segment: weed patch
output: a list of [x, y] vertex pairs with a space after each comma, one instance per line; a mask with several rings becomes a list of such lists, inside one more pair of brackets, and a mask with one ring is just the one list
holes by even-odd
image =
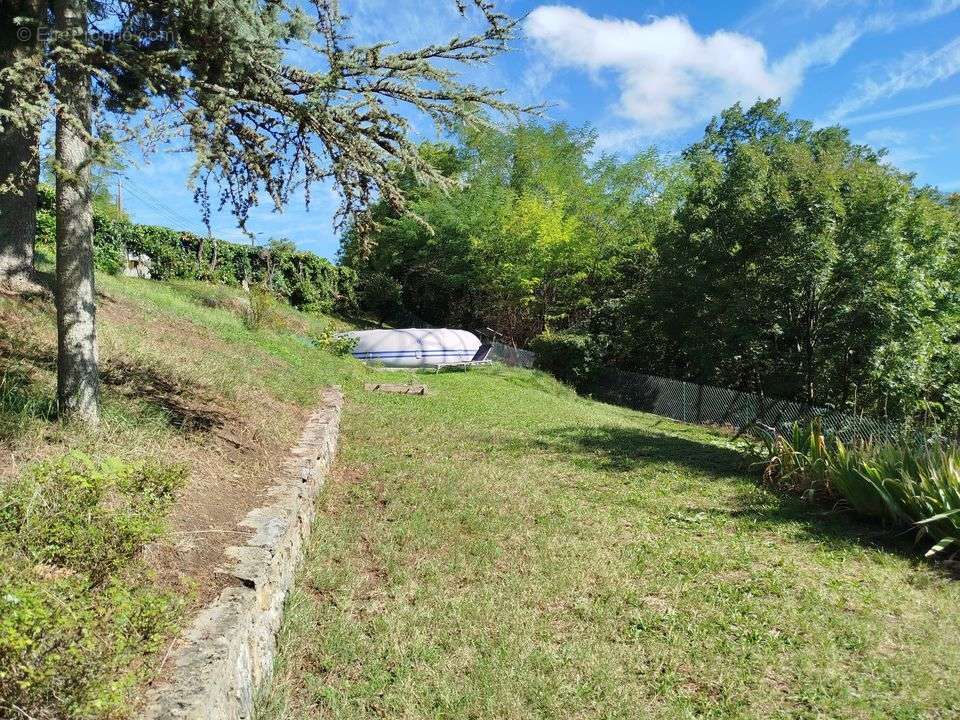
[[243, 316], [244, 324], [251, 330], [264, 330], [274, 332], [280, 332], [288, 328], [287, 316], [281, 303], [268, 289], [259, 286], [251, 289], [249, 306]]
[[78, 453], [32, 466], [19, 478], [0, 487], [0, 709], [5, 718], [20, 714], [38, 718], [84, 718], [116, 715], [124, 710], [131, 691], [145, 670], [144, 662], [174, 629], [179, 615], [180, 600], [155, 588], [138, 557], [145, 543], [162, 536], [164, 515], [176, 490], [184, 480], [184, 468], [148, 463], [130, 465], [117, 460], [95, 461]]

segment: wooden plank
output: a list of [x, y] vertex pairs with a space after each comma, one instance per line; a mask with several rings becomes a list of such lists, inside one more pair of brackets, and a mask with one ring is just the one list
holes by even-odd
[[426, 385], [418, 384], [376, 383], [366, 383], [363, 389], [373, 392], [383, 392], [408, 395], [426, 395], [430, 393]]

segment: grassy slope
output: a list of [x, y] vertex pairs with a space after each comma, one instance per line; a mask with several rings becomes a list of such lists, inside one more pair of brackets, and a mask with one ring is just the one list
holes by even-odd
[[[899, 547], [881, 547], [870, 529], [841, 514], [824, 514], [758, 487], [725, 441], [706, 431], [578, 398], [540, 374], [502, 370], [420, 377], [436, 392], [426, 398], [368, 394], [361, 383], [382, 375], [305, 346], [295, 333], [249, 332], [230, 310], [204, 307], [204, 288], [106, 278], [101, 285], [119, 302], [103, 314], [104, 356], [175, 374], [247, 412], [252, 438], [275, 444], [288, 440], [299, 408], [309, 407], [322, 383], [340, 382], [347, 396], [340, 458], [329, 486], [311, 554], [289, 607], [277, 684], [261, 705], [264, 718], [389, 717], [955, 717], [960, 704], [959, 584], [945, 580]], [[216, 447], [210, 436], [170, 428], [170, 411], [123, 396], [120, 387], [107, 386], [108, 423], [96, 437], [67, 435], [25, 411], [11, 445], [19, 463], [36, 447], [79, 445], [93, 452], [143, 452], [142, 441], [155, 440], [165, 448]], [[50, 377], [35, 369], [37, 397], [48, 395]]]
[[263, 718], [364, 717], [666, 717], [804, 717], [949, 718], [960, 712], [960, 622], [957, 611], [960, 587], [910, 557], [909, 548], [880, 547], [870, 529], [841, 514], [825, 514], [761, 488], [740, 470], [740, 457], [725, 442], [705, 430], [584, 400], [531, 373], [502, 371], [443, 375], [425, 380], [436, 393], [425, 398], [366, 395], [349, 386], [339, 465], [326, 496], [311, 555], [289, 607], [276, 686], [262, 703]]
[[[223, 562], [222, 547], [236, 542], [236, 523], [252, 508], [262, 504], [261, 493], [297, 436], [321, 384], [334, 374], [346, 376], [357, 369], [345, 368], [342, 360], [308, 347], [302, 336], [329, 324], [327, 320], [285, 313], [290, 332], [250, 331], [235, 310], [240, 292], [193, 283], [173, 285], [102, 276], [98, 311], [104, 422], [97, 431], [59, 424], [55, 418], [55, 335], [51, 300], [22, 300], [0, 295], [0, 509], [10, 480], [36, 461], [78, 450], [97, 460], [109, 457], [187, 466], [189, 477], [170, 513], [168, 537], [109, 579], [123, 587], [154, 589], [187, 599], [181, 618], [218, 592], [226, 580], [215, 571]], [[57, 626], [56, 617], [36, 619], [41, 644], [67, 643], [80, 669], [68, 678], [55, 676], [29, 687], [17, 701], [37, 717], [124, 717], [133, 710], [135, 693], [127, 691], [154, 674], [170, 638], [160, 638], [160, 653], [140, 644], [128, 648], [98, 625], [117, 611], [116, 593], [103, 583], [76, 591], [65, 610], [74, 621], [69, 634]], [[10, 557], [0, 542], [0, 584], [29, 585], [49, 599], [55, 611], [63, 609], [57, 577], [30, 557], [43, 548], [23, 547]], [[30, 664], [0, 622], [0, 685], [7, 652], [13, 646], [14, 662]], [[0, 687], [0, 718], [13, 701]], [[22, 618], [14, 622], [15, 631], [33, 633]], [[82, 636], [97, 638], [84, 645]]]

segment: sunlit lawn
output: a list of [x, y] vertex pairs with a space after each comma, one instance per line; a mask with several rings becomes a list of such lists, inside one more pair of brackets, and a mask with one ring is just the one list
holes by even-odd
[[[308, 337], [329, 321], [290, 313], [288, 328], [275, 332], [249, 329], [224, 298], [197, 284], [175, 285], [105, 278], [102, 286], [109, 295], [101, 341], [104, 358], [121, 357], [148, 367], [171, 368], [227, 399], [258, 397], [309, 408], [325, 383], [339, 383], [347, 396], [339, 458], [324, 494], [310, 554], [288, 606], [274, 686], [260, 701], [261, 720], [328, 718], [960, 718], [960, 585], [924, 563], [904, 536], [893, 540], [872, 525], [765, 490], [732, 442], [710, 431], [582, 399], [540, 373], [499, 369], [417, 376], [433, 393], [425, 397], [372, 394], [362, 388], [369, 379], [406, 380], [406, 374], [379, 373], [313, 348]], [[16, 422], [22, 445], [49, 421], [25, 416]]]
[[826, 512], [762, 489], [730, 442], [701, 429], [577, 398], [542, 376], [516, 370], [420, 376], [435, 393], [424, 398], [368, 394], [349, 381], [339, 460], [324, 497], [312, 549], [289, 606], [274, 689], [260, 701], [262, 718], [571, 718], [706, 717], [729, 718], [954, 718], [960, 716], [960, 586], [916, 559], [907, 540], [897, 544], [841, 512]]

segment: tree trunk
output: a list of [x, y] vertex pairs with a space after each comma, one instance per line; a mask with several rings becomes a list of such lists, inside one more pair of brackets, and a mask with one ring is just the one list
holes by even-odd
[[[36, 231], [37, 185], [39, 178], [39, 119], [28, 118], [19, 125], [7, 116], [0, 131], [0, 184], [9, 186], [0, 195], [0, 285], [19, 291], [39, 290], [33, 260]], [[37, 29], [43, 23], [45, 2], [41, 0], [22, 0], [3, 7], [0, 23], [0, 69], [18, 65], [17, 75], [25, 81], [17, 89], [9, 82], [0, 96], [0, 109], [13, 112], [24, 105], [24, 97], [18, 97], [18, 91], [32, 94], [35, 102], [42, 89], [42, 47], [39, 43]], [[14, 26], [13, 17], [26, 17], [37, 20], [35, 24]], [[24, 63], [32, 59], [36, 64], [28, 68]]]
[[[58, 333], [58, 398], [61, 417], [94, 425], [99, 422], [99, 387], [95, 313], [95, 292], [93, 262], [93, 223], [90, 158], [90, 76], [67, 60], [57, 67], [56, 96], [59, 105], [56, 122], [56, 162], [57, 275], [56, 294]], [[82, 0], [56, 0], [55, 7], [57, 27], [66, 36], [81, 37], [86, 28], [86, 3]]]

